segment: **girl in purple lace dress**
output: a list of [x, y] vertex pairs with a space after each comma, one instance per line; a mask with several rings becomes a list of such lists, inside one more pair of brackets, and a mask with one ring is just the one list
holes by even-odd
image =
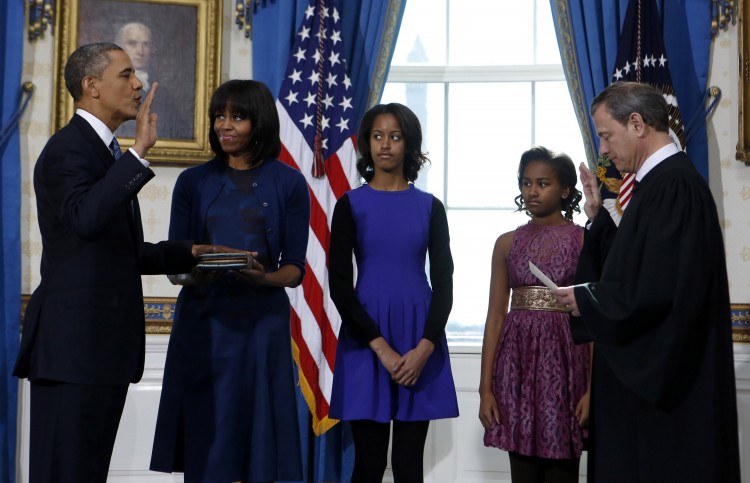
[[574, 344], [570, 333], [569, 313], [529, 270], [530, 260], [560, 286], [570, 285], [573, 281], [582, 242], [582, 228], [572, 222], [572, 211], [579, 211], [580, 191], [575, 188], [577, 178], [574, 164], [567, 155], [553, 153], [543, 147], [536, 147], [522, 154], [518, 174], [520, 193], [515, 200], [520, 210], [525, 210], [532, 221], [498, 237], [493, 252], [490, 298], [483, 342], [480, 388], [480, 419], [485, 429], [484, 444], [509, 451], [512, 482], [516, 483], [577, 482], [580, 456], [583, 448], [583, 428], [588, 420], [590, 346]]

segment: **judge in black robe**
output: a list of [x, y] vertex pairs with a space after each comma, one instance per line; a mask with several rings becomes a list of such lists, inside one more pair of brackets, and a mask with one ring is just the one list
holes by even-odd
[[737, 415], [728, 285], [724, 247], [716, 207], [708, 186], [687, 157], [672, 144], [667, 132], [667, 105], [659, 92], [643, 84], [621, 83], [611, 85], [593, 101], [592, 112], [601, 143], [600, 153], [608, 155], [620, 171], [636, 173], [637, 186], [618, 227], [602, 206], [595, 176], [583, 165], [580, 171], [587, 199], [585, 208], [590, 220], [577, 273], [577, 285], [560, 289], [557, 295], [573, 312], [572, 323], [577, 342], [594, 341], [588, 481], [608, 483], [678, 482], [740, 482]]

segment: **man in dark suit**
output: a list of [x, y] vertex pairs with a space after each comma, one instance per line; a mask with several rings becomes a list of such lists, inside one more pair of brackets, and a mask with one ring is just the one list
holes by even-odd
[[[129, 384], [140, 380], [144, 367], [145, 337], [141, 274], [180, 273], [192, 270], [195, 255], [226, 249], [180, 241], [145, 244], [136, 194], [154, 175], [144, 158], [157, 139], [157, 115], [150, 112], [156, 88], [141, 102], [141, 83], [127, 54], [113, 43], [83, 45], [71, 55], [65, 67], [65, 81], [78, 109], [68, 125], [51, 137], [38, 159], [34, 172], [38, 219], [42, 238], [41, 283], [32, 296], [26, 312], [20, 350], [14, 370], [16, 376], [31, 380], [30, 482], [104, 483], [106, 479], [113, 447]], [[123, 154], [112, 134], [122, 122], [136, 118], [135, 144]]]

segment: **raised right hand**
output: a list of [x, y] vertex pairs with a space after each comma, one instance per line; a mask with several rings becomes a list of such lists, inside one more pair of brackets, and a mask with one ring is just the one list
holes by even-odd
[[138, 154], [141, 158], [145, 158], [150, 148], [156, 143], [157, 137], [157, 126], [158, 114], [150, 112], [155, 94], [158, 88], [158, 82], [155, 82], [149, 92], [145, 100], [141, 104], [140, 108], [136, 117], [135, 141], [132, 147]]
[[597, 179], [590, 169], [582, 162], [579, 167], [581, 181], [585, 198], [584, 211], [590, 221], [593, 221], [602, 206], [601, 192], [599, 190]]

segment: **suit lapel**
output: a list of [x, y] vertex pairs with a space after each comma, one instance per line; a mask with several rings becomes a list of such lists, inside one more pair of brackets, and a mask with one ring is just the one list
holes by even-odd
[[92, 146], [96, 154], [98, 159], [107, 170], [114, 164], [114, 157], [108, 148], [90, 124], [82, 117], [76, 114], [71, 119], [70, 124], [76, 127], [81, 132], [83, 136]]

